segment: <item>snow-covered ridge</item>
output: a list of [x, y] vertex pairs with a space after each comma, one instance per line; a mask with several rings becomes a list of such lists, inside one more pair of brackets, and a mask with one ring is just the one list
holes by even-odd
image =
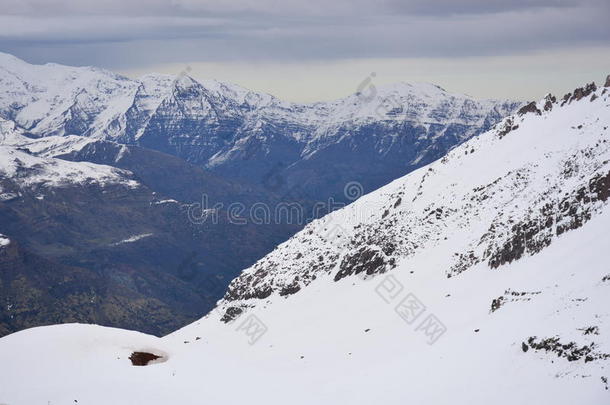
[[[335, 101], [304, 104], [285, 102], [267, 94], [254, 92], [233, 84], [210, 80], [199, 82], [185, 75], [178, 76], [155, 74], [149, 74], [134, 80], [95, 67], [72, 67], [55, 64], [32, 65], [7, 54], [0, 53], [0, 86], [5, 90], [0, 98], [0, 112], [14, 120], [22, 127], [39, 136], [76, 134], [54, 126], [62, 125], [62, 120], [79, 120], [92, 127], [90, 134], [118, 137], [124, 135], [125, 128], [118, 122], [112, 122], [132, 108], [143, 114], [152, 114], [162, 103], [163, 98], [171, 96], [176, 90], [184, 90], [199, 86], [215, 101], [223, 101], [225, 106], [238, 106], [245, 110], [241, 112], [260, 119], [293, 120], [301, 124], [333, 126], [345, 121], [360, 121], [384, 119], [395, 120], [401, 118], [401, 113], [427, 123], [468, 122], [469, 114], [479, 114], [481, 109], [492, 109], [503, 102], [496, 100], [485, 100], [478, 102], [466, 95], [450, 94], [438, 86], [427, 83], [400, 83], [382, 86]], [[398, 104], [389, 109], [384, 108], [384, 101]], [[452, 109], [448, 114], [444, 112], [445, 107]], [[407, 111], [397, 111], [407, 106]]]
[[138, 182], [132, 179], [129, 172], [111, 167], [85, 162], [71, 162], [60, 159], [37, 157], [21, 149], [8, 146], [0, 146], [0, 178], [6, 178], [18, 182], [21, 187], [43, 186], [48, 187], [60, 187], [65, 185], [84, 184], [93, 183], [102, 185], [111, 184], [121, 184], [133, 188], [138, 187]]
[[[95, 183], [100, 185], [113, 184], [121, 184], [131, 188], [138, 187], [137, 181], [133, 180], [130, 172], [103, 165], [84, 162], [72, 162], [52, 157], [82, 147], [91, 140], [80, 137], [52, 137], [35, 140], [25, 137], [19, 129], [15, 128], [13, 123], [0, 119], [0, 180], [7, 179], [18, 184], [21, 188], [30, 188], [35, 186], [56, 187], [67, 185]], [[0, 194], [3, 189], [0, 185]]]
[[4, 89], [0, 97], [0, 117], [12, 120], [25, 130], [37, 136], [64, 135], [80, 135], [134, 142], [146, 132], [154, 129], [151, 119], [190, 93], [194, 96], [183, 113], [187, 116], [194, 114], [213, 125], [240, 118], [239, 132], [255, 133], [257, 126], [285, 124], [287, 128], [285, 136], [307, 144], [306, 150], [310, 153], [329, 139], [335, 138], [340, 127], [375, 121], [394, 121], [413, 120], [428, 126], [454, 124], [483, 126], [491, 113], [504, 116], [519, 104], [495, 100], [478, 101], [466, 95], [451, 94], [434, 85], [425, 83], [416, 84], [400, 83], [369, 89], [336, 101], [305, 104], [285, 102], [267, 94], [253, 92], [232, 84], [209, 80], [199, 82], [185, 75], [177, 76], [150, 74], [134, 80], [100, 69], [89, 67], [71, 67], [54, 64], [31, 65], [10, 55], [0, 53], [0, 88]]
[[226, 321], [275, 294], [286, 296], [297, 293], [318, 278], [329, 275], [337, 282], [353, 274], [370, 275], [387, 272], [398, 266], [409, 267], [409, 262], [428, 251], [442, 252], [445, 263], [445, 277], [453, 277], [482, 262], [495, 268], [541, 251], [563, 234], [579, 227], [606, 208], [610, 185], [610, 90], [589, 85], [559, 100], [550, 95], [543, 100], [523, 107], [518, 114], [507, 117], [492, 130], [457, 147], [443, 158], [361, 198], [349, 206], [314, 222], [243, 273], [231, 283], [227, 294], [219, 306]]

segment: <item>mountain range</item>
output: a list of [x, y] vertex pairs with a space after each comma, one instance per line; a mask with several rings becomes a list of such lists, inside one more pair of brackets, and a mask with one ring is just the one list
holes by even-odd
[[[350, 403], [535, 404], [607, 404], [609, 396], [610, 328], [609, 211], [610, 187], [610, 77], [603, 88], [591, 83], [559, 98], [550, 94], [506, 117], [488, 131], [451, 149], [444, 157], [399, 178], [343, 208], [315, 220], [235, 278], [214, 310], [199, 320], [162, 338], [125, 330], [78, 324], [34, 328], [1, 338], [0, 400], [10, 404], [65, 403], [231, 404], [257, 401], [272, 404]], [[13, 243], [7, 234], [0, 241], [2, 255]], [[108, 175], [95, 181], [115, 182], [116, 177]]]
[[520, 106], [519, 102], [488, 100], [480, 101], [468, 96], [449, 93], [436, 85], [400, 83], [382, 88], [369, 84], [350, 96], [336, 101], [302, 104], [284, 102], [270, 95], [253, 92], [235, 85], [211, 80], [199, 82], [185, 74], [175, 76], [151, 74], [136, 80], [95, 68], [74, 68], [54, 64], [30, 65], [10, 55], [0, 53], [0, 117], [13, 121], [30, 137], [75, 135], [148, 148], [176, 156], [226, 178], [261, 185], [277, 193], [294, 195], [307, 200], [324, 201], [330, 196], [345, 202], [343, 187], [350, 181], [359, 181], [365, 191], [371, 191], [408, 172], [440, 158], [452, 147], [486, 130]]
[[523, 104], [509, 101], [479, 101], [468, 96], [449, 93], [434, 84], [399, 84], [379, 88], [369, 83], [347, 98], [332, 102], [296, 104], [213, 80], [199, 82], [185, 74], [174, 76], [151, 74], [135, 80], [99, 68], [31, 64], [0, 52], [0, 144], [4, 154], [0, 164], [0, 232], [13, 242], [0, 262], [4, 277], [2, 288], [7, 305], [0, 306], [0, 335], [39, 325], [64, 322], [88, 322], [164, 335], [206, 314], [223, 295], [230, 281], [309, 222], [415, 169], [437, 159], [457, 145], [481, 133]]

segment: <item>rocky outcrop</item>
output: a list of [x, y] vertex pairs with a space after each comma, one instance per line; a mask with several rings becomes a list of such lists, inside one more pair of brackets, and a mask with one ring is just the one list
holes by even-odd
[[599, 352], [595, 350], [597, 346], [594, 342], [587, 345], [579, 346], [574, 342], [562, 343], [558, 337], [555, 337], [540, 339], [534, 336], [528, 338], [527, 342], [522, 342], [523, 351], [526, 352], [529, 347], [536, 351], [543, 351], [556, 356], [556, 357], [563, 358], [570, 362], [583, 360], [585, 363], [598, 360], [604, 360], [610, 358], [610, 354]]
[[529, 113], [534, 113], [538, 115], [541, 115], [541, 111], [538, 109], [537, 104], [536, 102], [530, 102], [524, 106], [519, 109], [517, 113], [520, 115], [523, 115]]

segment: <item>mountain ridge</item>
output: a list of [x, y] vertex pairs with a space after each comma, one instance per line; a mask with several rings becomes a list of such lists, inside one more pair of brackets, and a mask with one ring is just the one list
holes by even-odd
[[0, 117], [13, 121], [33, 137], [77, 135], [141, 146], [174, 155], [228, 178], [265, 185], [265, 179], [274, 176], [281, 178], [281, 194], [298, 187], [302, 198], [321, 201], [328, 197], [341, 198], [343, 186], [350, 181], [359, 181], [368, 192], [441, 156], [454, 146], [488, 129], [503, 117], [521, 106], [520, 102], [489, 100], [478, 101], [468, 96], [448, 93], [436, 85], [399, 83], [380, 87], [368, 84], [354, 94], [334, 101], [303, 104], [286, 102], [267, 94], [254, 92], [232, 84], [209, 80], [199, 82], [185, 74], [174, 76], [150, 74], [136, 80], [93, 68], [74, 68], [57, 65], [33, 65], [11, 58], [15, 72], [11, 73], [0, 64], [0, 80], [7, 93], [0, 97]]

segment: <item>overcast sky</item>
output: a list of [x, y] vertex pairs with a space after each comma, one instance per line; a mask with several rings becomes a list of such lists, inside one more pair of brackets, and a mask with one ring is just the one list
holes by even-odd
[[428, 81], [439, 84], [449, 90], [485, 97], [535, 99], [550, 91], [561, 93], [588, 81], [601, 81], [610, 71], [610, 0], [604, 0], [350, 0], [231, 0], [0, 0], [0, 49], [34, 63], [54, 62], [75, 65], [95, 65], [133, 76], [152, 71], [178, 73], [188, 68], [193, 77], [226, 80], [295, 101], [327, 100], [351, 94], [365, 78], [374, 71], [376, 83]]

